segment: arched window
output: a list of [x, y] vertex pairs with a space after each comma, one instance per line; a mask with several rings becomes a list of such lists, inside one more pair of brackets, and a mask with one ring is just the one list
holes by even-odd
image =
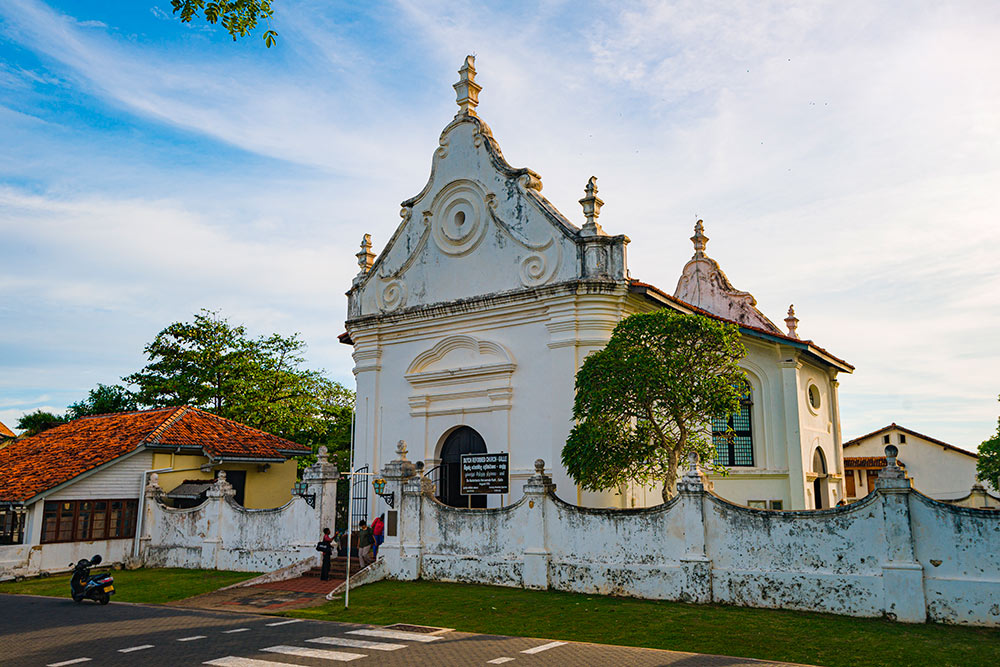
[[741, 388], [743, 392], [740, 401], [739, 411], [727, 417], [720, 417], [712, 420], [713, 442], [715, 449], [715, 464], [730, 467], [754, 467], [754, 457], [752, 435], [752, 391], [748, 382], [743, 381]]

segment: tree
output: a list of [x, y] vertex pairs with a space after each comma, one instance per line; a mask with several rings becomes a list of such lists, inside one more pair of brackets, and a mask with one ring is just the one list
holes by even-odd
[[24, 431], [23, 436], [33, 436], [44, 431], [60, 425], [66, 423], [67, 418], [39, 409], [34, 412], [23, 415], [19, 420], [17, 424], [17, 428]]
[[1000, 417], [998, 417], [997, 432], [993, 437], [985, 441], [980, 445], [978, 450], [979, 458], [977, 464], [977, 473], [980, 480], [988, 482], [996, 491], [1000, 491]]
[[[235, 41], [239, 37], [245, 37], [257, 27], [259, 20], [269, 21], [273, 13], [271, 0], [198, 0], [171, 0], [171, 5], [175, 14], [179, 14], [182, 22], [188, 23], [200, 17], [202, 12], [206, 21], [211, 24], [221, 23]], [[261, 35], [268, 49], [276, 43], [277, 33], [269, 28]]]
[[72, 404], [67, 409], [67, 418], [71, 420], [86, 416], [131, 411], [136, 410], [138, 406], [133, 394], [121, 385], [106, 385], [98, 383], [97, 388], [90, 390], [87, 398]]
[[585, 488], [594, 491], [618, 487], [631, 481], [647, 484], [661, 482], [664, 502], [672, 495], [680, 462], [688, 452], [696, 452], [708, 467], [714, 467], [710, 419], [737, 412], [745, 375], [736, 362], [746, 354], [737, 327], [704, 317], [661, 310], [651, 313], [634, 315], [619, 322], [606, 348], [587, 357], [577, 374], [573, 417], [577, 421], [562, 451], [562, 461], [572, 479]]
[[152, 407], [191, 405], [314, 448], [323, 443], [332, 448], [338, 445], [349, 428], [350, 408], [353, 404], [353, 392], [326, 378], [321, 372], [303, 368], [305, 344], [297, 335], [283, 336], [276, 334], [251, 340], [242, 325], [233, 326], [215, 312], [202, 309], [192, 322], [177, 322], [165, 327], [144, 350], [149, 361], [143, 369], [122, 379], [136, 388], [134, 394], [139, 404]]

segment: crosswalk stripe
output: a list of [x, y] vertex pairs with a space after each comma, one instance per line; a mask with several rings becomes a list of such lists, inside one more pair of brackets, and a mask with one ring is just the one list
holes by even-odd
[[185, 642], [208, 638], [203, 635], [197, 635], [195, 636], [191, 636], [182, 638], [178, 638], [176, 641]]
[[146, 644], [148, 645], [140, 645], [122, 649], [119, 649], [118, 652], [124, 653], [128, 653], [147, 649], [155, 647], [153, 645]]
[[443, 637], [402, 631], [382, 629], [362, 629], [358, 630], [349, 631], [348, 634], [352, 634], [393, 639], [407, 640], [421, 642], [429, 642], [439, 640]]
[[264, 624], [267, 626], [272, 627], [284, 625], [301, 622], [303, 619], [294, 619], [290, 620], [283, 621]]
[[508, 657], [500, 657], [495, 659], [487, 661], [488, 664], [501, 664], [515, 660], [514, 658]]
[[340, 661], [350, 661], [366, 657], [364, 654], [352, 653], [303, 647], [279, 645], [261, 649], [263, 651], [295, 656]]
[[529, 654], [533, 654], [537, 653], [566, 644], [568, 642], [552, 642], [521, 651], [522, 653]]
[[348, 638], [344, 637], [320, 637], [306, 640], [308, 642], [353, 648], [358, 648], [388, 651], [396, 650], [406, 648], [407, 645]]
[[47, 667], [61, 667], [80, 663], [85, 662], [93, 660], [88, 657], [82, 657], [78, 658], [60, 662], [48, 664]]
[[288, 667], [288, 663], [238, 657], [232, 656], [228, 656], [201, 663], [205, 665], [213, 665], [217, 667]]

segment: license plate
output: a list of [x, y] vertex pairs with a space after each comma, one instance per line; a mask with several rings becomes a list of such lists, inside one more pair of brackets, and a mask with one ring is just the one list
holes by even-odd
[[103, 588], [104, 592], [109, 593], [114, 592], [114, 589], [113, 585], [110, 585]]

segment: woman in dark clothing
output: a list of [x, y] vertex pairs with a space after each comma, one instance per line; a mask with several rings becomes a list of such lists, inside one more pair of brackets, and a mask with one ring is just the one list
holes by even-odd
[[333, 550], [333, 537], [329, 528], [323, 528], [324, 535], [321, 541], [317, 546], [317, 550], [322, 552], [321, 580], [329, 580], [329, 576], [331, 565], [331, 558]]

